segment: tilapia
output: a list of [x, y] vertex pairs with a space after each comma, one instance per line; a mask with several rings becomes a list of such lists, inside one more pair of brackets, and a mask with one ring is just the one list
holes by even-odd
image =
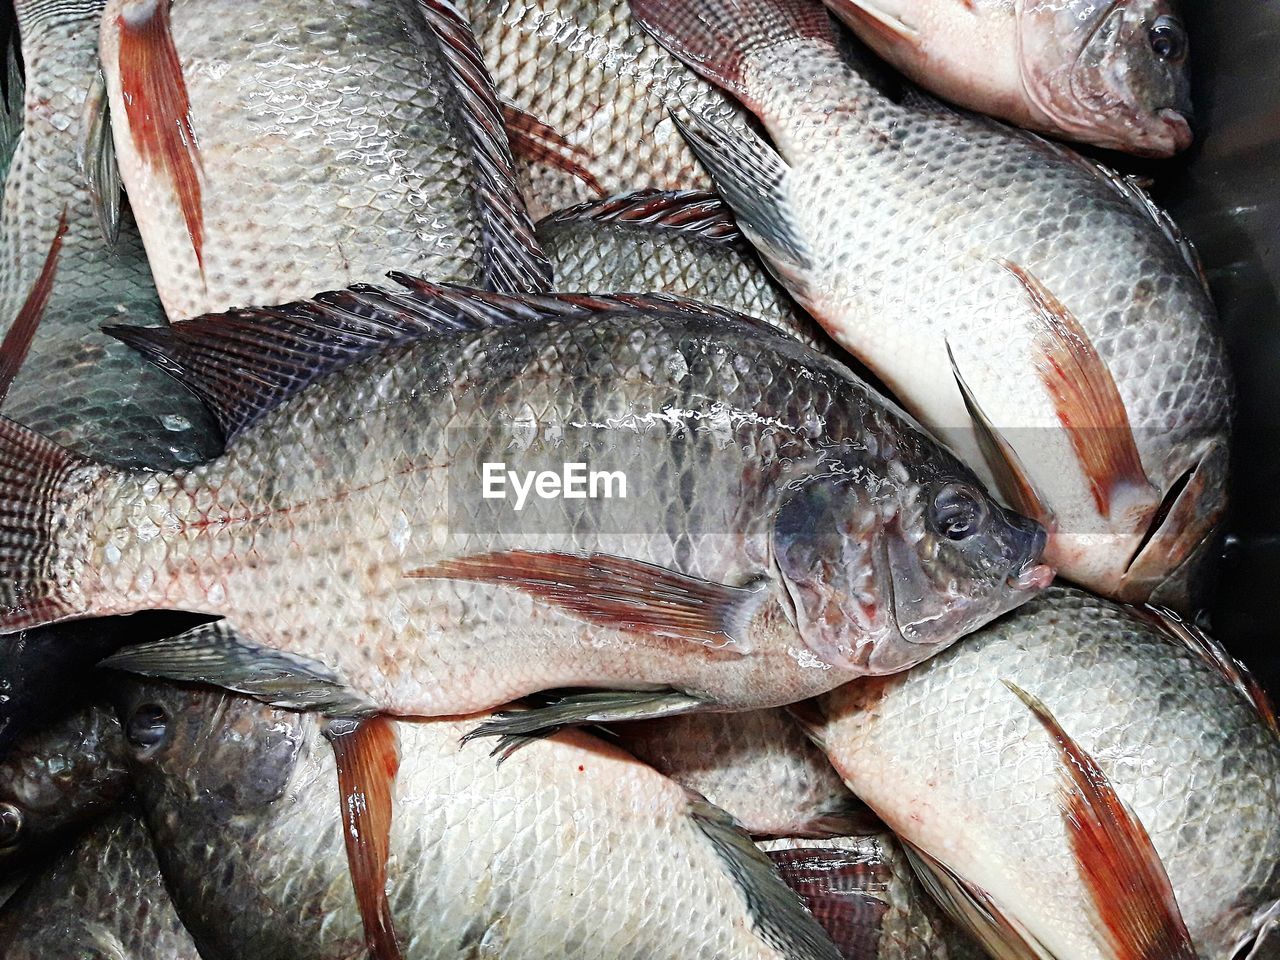
[[102, 17], [101, 47], [119, 170], [138, 218], [161, 298], [172, 321], [239, 306], [280, 303], [359, 282], [375, 282], [389, 269], [404, 269], [430, 278], [514, 291], [546, 290], [547, 266], [533, 241], [532, 225], [519, 195], [498, 103], [468, 27], [447, 0], [283, 0], [111, 0]]
[[708, 713], [616, 725], [612, 730], [621, 746], [644, 762], [728, 812], [750, 835], [761, 837], [821, 837], [852, 833], [873, 817], [851, 793], [827, 760], [783, 709], [774, 709], [730, 714]]
[[[577, 731], [535, 742], [498, 764], [483, 744], [459, 742], [474, 718], [395, 724], [401, 761], [388, 879], [391, 913], [404, 959], [487, 956], [537, 960], [548, 957], [837, 958], [835, 949], [759, 852], [721, 813], [615, 748]], [[211, 960], [290, 957], [294, 960], [343, 960], [361, 953], [360, 925], [343, 857], [342, 825], [332, 802], [334, 763], [317, 715], [279, 711], [249, 699], [213, 691], [139, 684], [119, 696], [120, 719], [133, 742], [133, 776], [177, 909]]]
[[578, 203], [641, 188], [710, 190], [712, 179], [678, 133], [669, 113], [684, 113], [687, 107], [745, 129], [748, 121], [743, 110], [652, 41], [632, 19], [624, 0], [465, 0], [458, 5], [471, 22], [503, 103], [525, 195], [535, 219]]
[[1188, 34], [1172, 0], [1130, 0], [1101, 4], [1093, 0], [826, 0], [828, 6], [877, 52], [917, 82], [950, 101], [1052, 135], [1149, 156], [1167, 157], [1188, 147], [1192, 141]]
[[75, 848], [25, 885], [0, 911], [0, 953], [8, 960], [202, 960], [195, 943], [179, 920], [162, 879], [150, 838], [134, 812], [124, 809], [107, 817]]
[[383, 711], [427, 716], [480, 711], [549, 688], [596, 686], [616, 709], [588, 710], [590, 723], [682, 712], [778, 705], [828, 690], [851, 676], [903, 670], [1034, 594], [1053, 573], [1039, 561], [1045, 531], [992, 501], [969, 471], [846, 369], [762, 324], [676, 298], [507, 297], [401, 278], [403, 292], [351, 291], [298, 305], [158, 328], [115, 331], [177, 371], [222, 414], [231, 445], [220, 459], [181, 472], [119, 471], [85, 460], [10, 422], [0, 423], [0, 486], [12, 508], [0, 523], [0, 627], [11, 630], [54, 620], [159, 608], [223, 615], [244, 639], [223, 651], [177, 649], [171, 668], [221, 657], [222, 674], [200, 677], [229, 683], [304, 665]]
[[1280, 916], [1280, 736], [1264, 699], [1224, 652], [1204, 636], [1170, 615], [1119, 606], [1075, 590], [1058, 588], [907, 675], [849, 685], [819, 701], [812, 732], [851, 788], [909, 844], [939, 890], [989, 944], [1004, 944], [1005, 955], [1080, 960], [1198, 956], [1204, 960], [1243, 956], [1263, 928]]
[[958, 112], [911, 90], [894, 100], [837, 49], [828, 14], [815, 0], [701, 0], [680, 4], [632, 0], [633, 10], [668, 46], [751, 107], [778, 147], [696, 119], [686, 130], [743, 228], [791, 292], [839, 343], [866, 363], [921, 421], [1018, 506], [1056, 528], [1049, 555], [1065, 577], [1109, 595], [1143, 600], [1203, 543], [1224, 514], [1232, 386], [1212, 303], [1186, 239], [1137, 186], [1062, 147], [981, 117]]
[[536, 236], [551, 262], [558, 291], [592, 293], [660, 292], [686, 297], [763, 320], [816, 348], [832, 350], [829, 338], [770, 275], [738, 229], [728, 206], [717, 195], [699, 191], [642, 190], [572, 207], [539, 221]]
[[759, 842], [789, 885], [795, 890], [837, 945], [846, 960], [980, 960], [985, 956], [972, 940], [946, 918], [915, 877], [907, 857], [892, 833], [883, 828], [862, 836], [799, 839], [783, 838]]

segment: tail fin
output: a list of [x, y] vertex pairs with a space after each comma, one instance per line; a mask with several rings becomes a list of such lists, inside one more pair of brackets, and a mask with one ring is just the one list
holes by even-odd
[[13, 421], [0, 417], [0, 634], [65, 619], [83, 612], [77, 586], [58, 549], [58, 535], [66, 520], [65, 509], [83, 488], [74, 476], [92, 463]]
[[813, 0], [686, 0], [677, 4], [666, 0], [630, 0], [632, 14], [649, 33], [678, 58], [711, 81], [746, 101], [744, 75], [746, 66], [753, 56], [795, 40], [808, 39], [835, 43], [835, 36], [825, 6]]

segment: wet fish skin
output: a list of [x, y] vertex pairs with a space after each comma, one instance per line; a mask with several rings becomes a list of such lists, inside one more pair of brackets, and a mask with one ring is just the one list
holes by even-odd
[[[515, 251], [532, 228], [516, 190], [499, 117], [492, 118], [492, 132], [477, 133], [488, 122], [471, 97], [492, 96], [487, 77], [471, 75], [481, 90], [464, 90], [445, 51], [466, 58], [437, 35], [428, 21], [437, 12], [450, 19], [448, 4], [398, 0], [374, 5], [358, 0], [280, 3], [275, 0], [179, 0], [159, 7], [150, 0], [110, 0], [102, 19], [102, 56], [111, 94], [112, 124], [122, 177], [136, 208], [159, 292], [172, 321], [239, 306], [281, 303], [359, 282], [377, 283], [392, 269], [478, 286], [505, 275], [493, 266], [492, 247]], [[171, 158], [176, 166], [194, 167], [198, 196], [175, 184], [138, 144], [149, 128], [131, 124], [123, 97], [126, 84], [147, 82], [120, 69], [122, 44], [133, 60], [128, 24], [151, 24], [164, 8], [181, 72], [180, 79], [155, 66], [151, 80], [161, 88], [184, 84], [198, 156]], [[522, 250], [511, 275], [530, 284], [507, 289], [540, 289], [545, 280], [536, 250]]]
[[[686, 301], [513, 298], [418, 285], [418, 309], [459, 317], [520, 316], [524, 322], [419, 339], [333, 373], [245, 430], [223, 458], [182, 474], [120, 473], [89, 465], [72, 466], [59, 493], [45, 486], [42, 461], [64, 457], [8, 424], [0, 424], [17, 447], [36, 442], [36, 461], [4, 461], [43, 492], [83, 504], [56, 534], [46, 568], [21, 516], [9, 534], [31, 557], [16, 559], [6, 622], [10, 629], [42, 618], [164, 608], [224, 614], [246, 639], [323, 664], [369, 701], [388, 711], [431, 716], [486, 709], [535, 691], [574, 686], [637, 690], [668, 686], [725, 709], [778, 705], [830, 688], [848, 676], [903, 669], [1044, 587], [1043, 530], [995, 505], [959, 463], [839, 365], [755, 325]], [[516, 512], [511, 501], [481, 497], [480, 463], [508, 461], [560, 465], [570, 455], [628, 473], [634, 494], [626, 498], [537, 499]], [[668, 591], [710, 594], [676, 625], [663, 625], [679, 601], [652, 613], [630, 605], [620, 623], [608, 600], [630, 581], [645, 596], [657, 578]], [[64, 563], [77, 572], [50, 585], [26, 578]], [[940, 532], [957, 508], [966, 516], [963, 532]], [[210, 337], [239, 336], [219, 318], [207, 326]], [[285, 325], [317, 323], [312, 303]], [[392, 301], [401, 313], [415, 301], [403, 293]], [[260, 321], [248, 320], [251, 337], [265, 336]], [[599, 600], [589, 585], [609, 583]]]
[[849, 791], [824, 755], [815, 748], [783, 708], [730, 714], [706, 713], [620, 724], [611, 728], [621, 746], [644, 762], [729, 813], [745, 830], [757, 837], [823, 837], [855, 829], [858, 824], [873, 817]]
[[135, 812], [125, 808], [104, 819], [73, 849], [31, 880], [0, 908], [0, 952], [10, 960], [202, 960], [195, 943], [180, 921], [164, 886], [150, 837]]
[[748, 122], [743, 111], [651, 40], [632, 19], [625, 3], [618, 0], [465, 0], [458, 5], [472, 23], [501, 98], [546, 125], [567, 142], [569, 159], [580, 164], [591, 175], [587, 182], [546, 159], [516, 150], [525, 195], [535, 220], [581, 202], [646, 187], [668, 190], [712, 189], [710, 177], [676, 130], [668, 111], [685, 112], [685, 106], [737, 126]]
[[[800, 934], [822, 935], [796, 902], [789, 908], [803, 928], [781, 948], [766, 942], [725, 864], [691, 811], [696, 805], [681, 788], [599, 740], [573, 731], [533, 743], [497, 764], [483, 743], [459, 743], [475, 718], [397, 724], [401, 758], [389, 869], [390, 900], [405, 960], [493, 953], [512, 958], [628, 956], [677, 957], [833, 957], [829, 943], [804, 944]], [[117, 704], [126, 729], [137, 714], [163, 717], [161, 742], [134, 751], [135, 782], [179, 911], [201, 941], [207, 960], [288, 956], [306, 960], [346, 958], [359, 952], [363, 939], [347, 874], [339, 818], [333, 807], [334, 762], [317, 716], [275, 710], [249, 699], [212, 691], [138, 684], [122, 693]], [[775, 874], [768, 874], [772, 893], [789, 898]]]
[[907, 676], [852, 684], [823, 699], [815, 734], [849, 786], [903, 837], [989, 893], [1056, 956], [1073, 959], [1111, 956], [1094, 929], [1058, 802], [1057, 755], [1026, 707], [1003, 684], [1008, 681], [1042, 701], [1070, 736], [1089, 751], [1146, 829], [1163, 862], [1200, 957], [1232, 956], [1254, 921], [1280, 894], [1280, 739], [1229, 681], [1146, 619], [1124, 608], [1072, 589], [1057, 588]]
[[1018, 4], [1005, 0], [827, 0], [829, 5], [866, 43], [917, 82], [954, 103], [1051, 135], [1149, 156], [1167, 157], [1191, 145], [1187, 33], [1175, 4], [1166, 0], [1132, 0], [1104, 6], [1084, 0], [1036, 0]]

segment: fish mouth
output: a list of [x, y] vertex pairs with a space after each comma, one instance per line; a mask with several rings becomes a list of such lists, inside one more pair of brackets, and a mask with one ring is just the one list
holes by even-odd
[[1009, 575], [1006, 582], [1012, 589], [1020, 591], [1040, 591], [1051, 584], [1056, 574], [1055, 568], [1041, 561], [1048, 539], [1047, 531], [1043, 527], [1039, 527], [1036, 532], [1027, 558], [1015, 572]]
[[1194, 135], [1189, 117], [1181, 111], [1173, 108], [1165, 108], [1158, 111], [1157, 116], [1161, 123], [1166, 136], [1159, 139], [1171, 145], [1171, 153], [1178, 153], [1190, 147], [1194, 140]]

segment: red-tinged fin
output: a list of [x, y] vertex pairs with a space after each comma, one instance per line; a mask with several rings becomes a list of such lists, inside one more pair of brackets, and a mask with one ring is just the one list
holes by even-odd
[[504, 102], [501, 108], [512, 153], [532, 165], [544, 165], [556, 168], [577, 179], [598, 196], [605, 196], [607, 191], [587, 166], [594, 158], [585, 148], [571, 143], [553, 127], [513, 104]]
[[724, 88], [749, 105], [744, 73], [751, 61], [774, 48], [803, 40], [812, 40], [834, 45], [835, 37], [829, 17], [821, 4], [807, 0], [686, 0], [677, 4], [666, 0], [629, 0], [632, 14], [644, 28], [675, 56], [712, 82]]
[[766, 851], [785, 882], [798, 895], [810, 912], [834, 942], [845, 960], [876, 960], [880, 952], [884, 917], [890, 906], [886, 899], [891, 873], [885, 861], [876, 859], [869, 848], [840, 849], [827, 847], [794, 847], [787, 849], [771, 849]]
[[1005, 685], [1024, 702], [1054, 741], [1060, 756], [1062, 776], [1062, 812], [1079, 871], [1093, 905], [1092, 922], [1116, 960], [1194, 960], [1197, 956], [1163, 864], [1140, 820], [1118, 795], [1094, 758], [1067, 734], [1043, 703], [1006, 680]]
[[4, 401], [28, 354], [48, 303], [56, 276], [58, 259], [67, 228], [67, 213], [64, 207], [41, 270], [27, 297], [0, 345], [0, 408]]
[[76, 585], [57, 575], [58, 532], [66, 522], [70, 503], [83, 491], [80, 484], [72, 482], [73, 476], [90, 462], [16, 422], [0, 417], [0, 633], [6, 633], [84, 614], [75, 598]]
[[1076, 318], [1039, 280], [1014, 263], [1001, 260], [1001, 265], [1021, 284], [1033, 308], [1036, 320], [1036, 366], [1090, 485], [1098, 511], [1109, 518], [1123, 493], [1131, 493], [1153, 514], [1160, 497], [1145, 473], [1124, 404], [1110, 372]]
[[876, 41], [893, 48], [908, 47], [919, 50], [921, 41], [918, 30], [867, 0], [824, 0], [833, 12], [857, 35], [867, 43], [876, 46]]
[[604, 554], [578, 555], [512, 550], [450, 560], [406, 573], [410, 578], [459, 580], [511, 586], [540, 600], [553, 603], [583, 619], [616, 630], [649, 636], [692, 642], [734, 654], [749, 653], [745, 646], [748, 622], [764, 597], [763, 583], [742, 588], [709, 582], [644, 562]]
[[1017, 454], [983, 412], [974, 395], [961, 374], [951, 346], [947, 342], [946, 347], [953, 375], [974, 426], [977, 439], [984, 458], [1009, 506], [1026, 516], [1036, 520], [1050, 531], [1056, 528], [1056, 518], [1034, 486]]
[[1198, 657], [1217, 672], [1247, 699], [1265, 725], [1280, 736], [1280, 729], [1274, 707], [1267, 693], [1245, 664], [1234, 658], [1222, 645], [1196, 626], [1186, 621], [1174, 611], [1164, 607], [1149, 604], [1137, 609], [1143, 616], [1159, 628], [1173, 641]]
[[402, 960], [386, 891], [387, 875], [393, 807], [393, 790], [399, 767], [398, 739], [393, 722], [384, 717], [376, 716], [354, 720], [330, 720], [326, 732], [334, 752], [337, 766], [345, 842], [351, 878], [362, 919], [371, 960]]
[[204, 220], [201, 179], [203, 173], [185, 80], [170, 26], [170, 0], [154, 0], [129, 5], [116, 17], [119, 34], [118, 68], [124, 105], [133, 142], [143, 160], [170, 183], [180, 208], [202, 278], [204, 274]]
[[654, 189], [642, 190], [576, 205], [544, 218], [537, 226], [540, 231], [556, 225], [568, 225], [586, 222], [603, 224], [616, 223], [654, 231], [670, 231], [725, 245], [737, 245], [744, 240], [730, 208], [717, 194], [703, 191], [666, 191]]
[[552, 270], [540, 247], [517, 180], [514, 161], [493, 83], [469, 24], [447, 0], [417, 0], [425, 21], [439, 39], [445, 65], [449, 68], [463, 108], [457, 114], [471, 136], [477, 201], [483, 226], [486, 264], [483, 273], [484, 286], [505, 293], [537, 293], [551, 290]]

